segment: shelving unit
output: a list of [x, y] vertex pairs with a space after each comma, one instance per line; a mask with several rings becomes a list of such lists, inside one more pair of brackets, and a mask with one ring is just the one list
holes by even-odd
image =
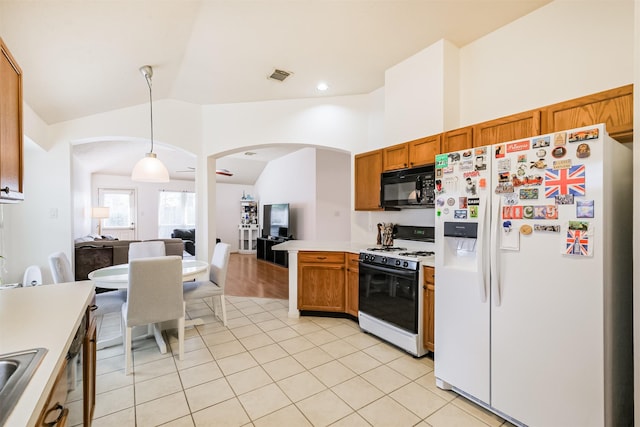
[[239, 253], [246, 254], [256, 253], [257, 243], [257, 239], [259, 231], [258, 216], [257, 212], [258, 205], [257, 201], [243, 199], [241, 202], [241, 221], [238, 227], [239, 231]]

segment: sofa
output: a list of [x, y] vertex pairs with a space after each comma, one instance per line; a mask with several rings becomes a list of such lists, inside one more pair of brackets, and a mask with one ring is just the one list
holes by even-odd
[[195, 229], [174, 229], [171, 235], [172, 238], [178, 238], [184, 240], [184, 250], [188, 253], [193, 256], [195, 255]]
[[[75, 273], [75, 280], [87, 280], [90, 272], [97, 269], [113, 265], [124, 264], [128, 263], [128, 258], [129, 244], [132, 242], [138, 242], [141, 240], [130, 240], [100, 239], [88, 241], [84, 239], [78, 239], [75, 244], [75, 255], [74, 259]], [[172, 255], [183, 256], [184, 246], [183, 240], [176, 238], [170, 239], [150, 239], [164, 241], [165, 247], [166, 255]]]

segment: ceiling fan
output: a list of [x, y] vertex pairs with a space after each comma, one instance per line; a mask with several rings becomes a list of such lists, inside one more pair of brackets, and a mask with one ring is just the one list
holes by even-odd
[[[233, 176], [233, 173], [227, 169], [226, 169], [220, 168], [222, 169], [216, 169], [216, 174], [226, 176]], [[177, 170], [176, 173], [195, 173], [195, 167], [192, 167], [188, 166], [186, 170]]]
[[195, 167], [191, 167], [189, 166], [185, 169], [187, 170], [177, 170], [176, 173], [194, 173], [195, 171]]

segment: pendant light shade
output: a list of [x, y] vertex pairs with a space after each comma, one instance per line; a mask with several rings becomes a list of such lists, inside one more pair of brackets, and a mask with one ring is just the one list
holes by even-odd
[[158, 159], [155, 153], [146, 153], [145, 157], [138, 161], [133, 169], [131, 178], [133, 181], [144, 182], [169, 182], [170, 180], [168, 171], [162, 162]]
[[149, 88], [150, 110], [151, 148], [150, 152], [146, 153], [145, 157], [138, 161], [134, 167], [131, 177], [132, 181], [145, 182], [169, 182], [170, 180], [168, 171], [164, 164], [159, 160], [153, 150], [153, 113], [152, 88], [151, 79], [153, 75], [153, 70], [151, 66], [145, 65], [140, 68]]

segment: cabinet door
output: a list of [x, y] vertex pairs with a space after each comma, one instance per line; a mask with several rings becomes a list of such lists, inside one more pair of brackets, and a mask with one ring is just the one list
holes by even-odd
[[22, 71], [2, 40], [0, 39], [0, 175], [0, 201], [16, 201], [23, 200], [23, 133], [22, 110]]
[[345, 312], [345, 261], [343, 252], [299, 252], [298, 257], [298, 310]]
[[433, 353], [435, 349], [434, 317], [435, 313], [435, 292], [434, 269], [433, 267], [424, 267], [424, 283], [423, 288], [424, 292], [423, 299], [424, 297], [423, 316], [423, 343], [425, 348]]
[[65, 360], [59, 371], [52, 389], [47, 399], [47, 402], [40, 415], [36, 425], [40, 427], [54, 426], [59, 427], [64, 427], [66, 424], [69, 412], [68, 408], [64, 406], [67, 398], [68, 389], [67, 376], [67, 361]]
[[472, 148], [473, 146], [472, 131], [472, 127], [465, 127], [444, 133], [442, 141], [442, 152], [446, 153]]
[[606, 124], [607, 131], [611, 137], [621, 142], [631, 142], [633, 138], [633, 84], [605, 91], [549, 106], [544, 109], [542, 133], [548, 133], [568, 129], [602, 123]]
[[358, 295], [359, 273], [359, 267], [358, 254], [349, 253], [347, 256], [347, 278], [346, 301], [346, 312], [356, 317], [358, 316]]
[[435, 155], [440, 153], [442, 135], [440, 134], [419, 139], [408, 142], [409, 152], [409, 167], [415, 167], [435, 163]]
[[383, 149], [383, 170], [387, 171], [408, 168], [408, 145], [405, 143], [402, 144], [395, 145]]
[[381, 210], [380, 201], [380, 176], [382, 172], [382, 150], [376, 150], [376, 151], [359, 154], [355, 156], [355, 204], [355, 210]]
[[526, 112], [517, 114], [489, 121], [475, 125], [473, 132], [473, 146], [477, 147], [535, 136], [541, 134], [541, 124], [540, 122], [541, 110], [533, 110]]
[[95, 406], [96, 386], [96, 370], [97, 340], [97, 334], [96, 321], [94, 317], [89, 323], [89, 327], [85, 338], [83, 350], [83, 401], [84, 405], [83, 412], [84, 426], [90, 426], [93, 416]]

